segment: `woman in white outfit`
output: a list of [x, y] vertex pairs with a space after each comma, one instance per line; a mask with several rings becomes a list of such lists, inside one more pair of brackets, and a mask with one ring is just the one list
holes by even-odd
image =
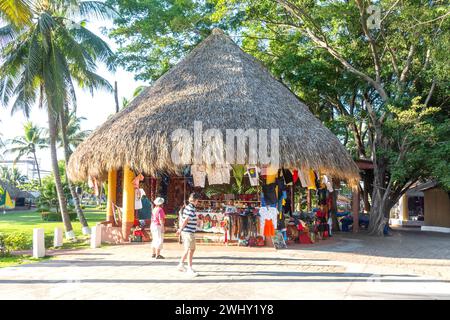
[[151, 222], [152, 244], [152, 258], [161, 259], [165, 258], [160, 254], [163, 246], [164, 229], [165, 217], [165, 213], [163, 207], [164, 199], [158, 196], [154, 201], [155, 206], [152, 211]]

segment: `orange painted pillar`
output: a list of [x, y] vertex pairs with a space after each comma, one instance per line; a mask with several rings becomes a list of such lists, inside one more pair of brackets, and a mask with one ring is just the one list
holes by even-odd
[[359, 217], [360, 199], [360, 195], [359, 188], [354, 188], [352, 192], [352, 203], [353, 223], [353, 232], [355, 233], [359, 231]]
[[108, 191], [107, 210], [106, 221], [109, 221], [114, 223], [114, 218], [113, 203], [115, 204], [117, 199], [116, 194], [117, 196], [117, 171], [115, 170], [110, 170], [108, 173]]
[[122, 234], [125, 241], [128, 241], [129, 239], [130, 232], [134, 222], [134, 212], [135, 194], [134, 187], [132, 182], [135, 177], [133, 172], [129, 166], [125, 166], [123, 172], [123, 191], [122, 214]]

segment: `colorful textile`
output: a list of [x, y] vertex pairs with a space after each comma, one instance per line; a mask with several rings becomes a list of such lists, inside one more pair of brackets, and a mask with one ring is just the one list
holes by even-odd
[[146, 195], [143, 195], [141, 199], [142, 204], [142, 208], [138, 210], [138, 216], [139, 220], [146, 220], [151, 219], [152, 205], [150, 201]]
[[270, 237], [275, 236], [275, 229], [273, 223], [271, 219], [266, 219], [264, 222], [264, 236], [268, 236]]
[[136, 176], [132, 181], [132, 183], [135, 189], [139, 189], [140, 185], [139, 187], [140, 182], [144, 180], [144, 177], [140, 172], [139, 175]]
[[247, 172], [246, 172], [248, 175], [251, 187], [252, 186], [258, 186], [259, 184], [259, 171], [260, 171], [258, 167], [247, 167]]
[[267, 205], [276, 204], [277, 202], [277, 198], [276, 191], [275, 189], [277, 185], [274, 183], [270, 183], [272, 184], [267, 184], [262, 186], [262, 190], [264, 195], [265, 204]]
[[317, 189], [316, 184], [316, 177], [314, 172], [311, 168], [308, 173], [308, 189], [311, 190], [315, 190]]
[[293, 183], [293, 176], [290, 170], [288, 169], [282, 169], [283, 174], [284, 182], [286, 185], [289, 185]]
[[272, 226], [278, 225], [277, 224], [278, 212], [276, 208], [272, 207], [262, 207], [259, 209], [260, 221], [259, 219], [260, 226], [260, 230], [265, 231], [265, 224], [266, 220], [271, 220]]
[[144, 194], [145, 196], [145, 191], [142, 189], [135, 189], [135, 205], [134, 209], [137, 210], [143, 209], [142, 208], [142, 201], [141, 199]]
[[299, 176], [299, 172], [298, 169], [294, 169], [292, 173], [293, 175], [293, 184], [295, 184], [298, 180]]

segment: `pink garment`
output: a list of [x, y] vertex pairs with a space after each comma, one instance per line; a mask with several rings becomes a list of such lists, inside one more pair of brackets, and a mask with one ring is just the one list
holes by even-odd
[[162, 207], [155, 207], [152, 212], [151, 223], [153, 225], [162, 225], [162, 220], [166, 219], [165, 218], [165, 213]]
[[134, 184], [135, 189], [139, 189], [139, 185], [140, 181], [143, 181], [144, 179], [144, 177], [140, 172], [139, 175], [137, 175], [132, 181], [133, 186]]

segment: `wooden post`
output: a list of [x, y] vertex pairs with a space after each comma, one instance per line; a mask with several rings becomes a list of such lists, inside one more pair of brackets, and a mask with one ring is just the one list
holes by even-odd
[[360, 199], [359, 186], [358, 188], [354, 188], [352, 192], [352, 203], [353, 223], [353, 232], [355, 233], [359, 231], [359, 215]]
[[291, 213], [294, 213], [295, 209], [295, 197], [294, 193], [295, 191], [295, 187], [293, 183], [291, 186]]
[[107, 210], [106, 221], [110, 221], [114, 224], [115, 219], [114, 218], [113, 203], [115, 204], [117, 200], [116, 195], [117, 197], [117, 171], [115, 170], [110, 170], [108, 173], [108, 193], [107, 206]]
[[408, 199], [408, 197], [405, 192], [405, 194], [403, 194], [400, 200], [401, 202], [401, 217], [402, 221], [408, 221], [409, 219]]
[[306, 193], [307, 197], [307, 212], [311, 212], [311, 190], [309, 189], [308, 188]]
[[125, 241], [128, 241], [130, 233], [130, 230], [133, 225], [134, 221], [134, 215], [135, 191], [132, 182], [135, 176], [133, 172], [129, 166], [125, 166], [123, 174], [124, 181], [123, 182], [123, 202], [122, 215], [123, 213], [122, 220], [122, 234]]

